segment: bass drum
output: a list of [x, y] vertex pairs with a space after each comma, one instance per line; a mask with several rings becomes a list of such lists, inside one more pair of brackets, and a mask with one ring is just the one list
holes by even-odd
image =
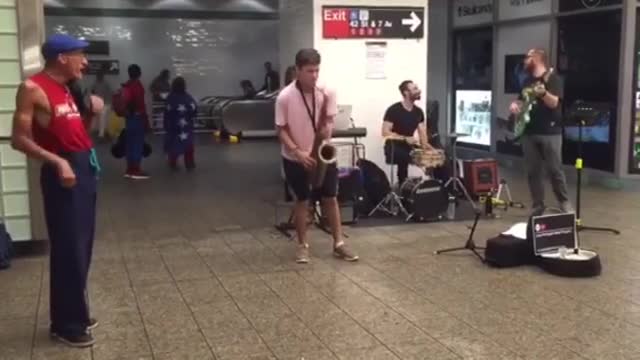
[[441, 182], [435, 179], [409, 178], [402, 185], [400, 190], [403, 200], [403, 204], [409, 213], [415, 221], [420, 221], [439, 220], [446, 211], [448, 204], [448, 198], [447, 193]]

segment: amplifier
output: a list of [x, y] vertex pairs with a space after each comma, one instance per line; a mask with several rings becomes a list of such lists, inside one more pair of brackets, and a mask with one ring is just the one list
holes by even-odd
[[463, 164], [464, 168], [464, 183], [468, 192], [475, 195], [486, 193], [492, 190], [497, 190], [498, 186], [498, 178], [497, 161], [494, 159], [477, 159], [473, 160], [465, 160]]

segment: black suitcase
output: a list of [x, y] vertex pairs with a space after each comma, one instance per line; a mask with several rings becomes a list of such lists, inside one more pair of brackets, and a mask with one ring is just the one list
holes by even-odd
[[522, 266], [523, 265], [532, 264], [535, 259], [531, 243], [524, 239], [520, 239], [512, 236], [500, 235], [487, 241], [485, 252], [485, 259], [486, 263], [492, 266], [501, 268]]

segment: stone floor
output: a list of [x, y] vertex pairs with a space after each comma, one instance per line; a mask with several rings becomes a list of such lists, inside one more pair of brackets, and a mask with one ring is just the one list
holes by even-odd
[[[635, 233], [640, 227], [638, 220], [639, 193], [586, 189], [583, 218], [594, 225], [614, 226], [624, 231], [620, 237], [582, 232], [582, 245], [600, 252], [604, 271], [599, 278], [577, 280], [554, 277], [532, 267], [498, 270], [486, 267], [468, 253], [434, 256], [434, 249], [464, 244], [468, 222], [444, 222], [428, 224], [347, 228], [348, 240], [361, 256], [359, 263], [349, 264], [332, 259], [327, 235], [314, 230], [312, 238], [313, 263], [305, 266], [293, 264], [294, 245], [273, 231], [273, 202], [281, 196], [277, 164], [277, 147], [267, 142], [231, 146], [205, 145], [198, 149], [199, 169], [195, 174], [169, 174], [157, 155], [148, 164], [155, 177], [147, 182], [131, 183], [120, 178], [121, 165], [103, 155], [105, 171], [101, 186], [98, 233], [90, 285], [92, 311], [102, 324], [93, 332], [98, 341], [92, 349], [78, 350], [55, 344], [48, 339], [48, 276], [46, 256], [35, 256], [16, 259], [11, 270], [0, 272], [0, 359], [103, 360], [128, 359], [305, 359], [309, 360], [466, 359], [640, 359], [640, 248]], [[523, 210], [513, 210], [497, 220], [482, 220], [476, 237], [480, 243], [523, 218]], [[512, 176], [512, 193], [526, 199], [522, 182]]]

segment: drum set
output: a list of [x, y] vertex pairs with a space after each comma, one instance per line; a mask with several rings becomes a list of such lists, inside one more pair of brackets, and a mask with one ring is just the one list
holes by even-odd
[[[452, 174], [447, 174], [447, 180], [434, 176], [436, 169], [443, 167], [447, 162], [447, 157], [443, 149], [425, 149], [414, 146], [410, 151], [410, 164], [424, 171], [424, 176], [407, 178], [399, 187], [397, 192], [390, 188], [390, 192], [380, 204], [371, 211], [370, 215], [378, 211], [383, 211], [394, 216], [401, 214], [405, 215], [406, 220], [425, 221], [441, 220], [445, 214], [448, 219], [453, 220], [455, 216], [456, 199], [461, 193], [475, 206], [464, 186], [458, 177], [456, 169], [457, 161], [455, 154], [455, 145], [457, 138], [467, 134], [452, 133], [447, 136], [452, 144]], [[388, 163], [392, 166], [391, 175], [393, 178], [393, 159]]]
[[447, 192], [441, 181], [433, 177], [433, 170], [443, 166], [446, 160], [446, 156], [444, 150], [436, 149], [427, 149], [417, 148], [410, 151], [411, 164], [422, 169], [425, 173], [425, 177], [411, 177], [406, 179], [399, 189], [402, 202], [408, 216], [406, 220], [423, 221], [436, 220], [440, 220], [447, 209], [448, 199]]

